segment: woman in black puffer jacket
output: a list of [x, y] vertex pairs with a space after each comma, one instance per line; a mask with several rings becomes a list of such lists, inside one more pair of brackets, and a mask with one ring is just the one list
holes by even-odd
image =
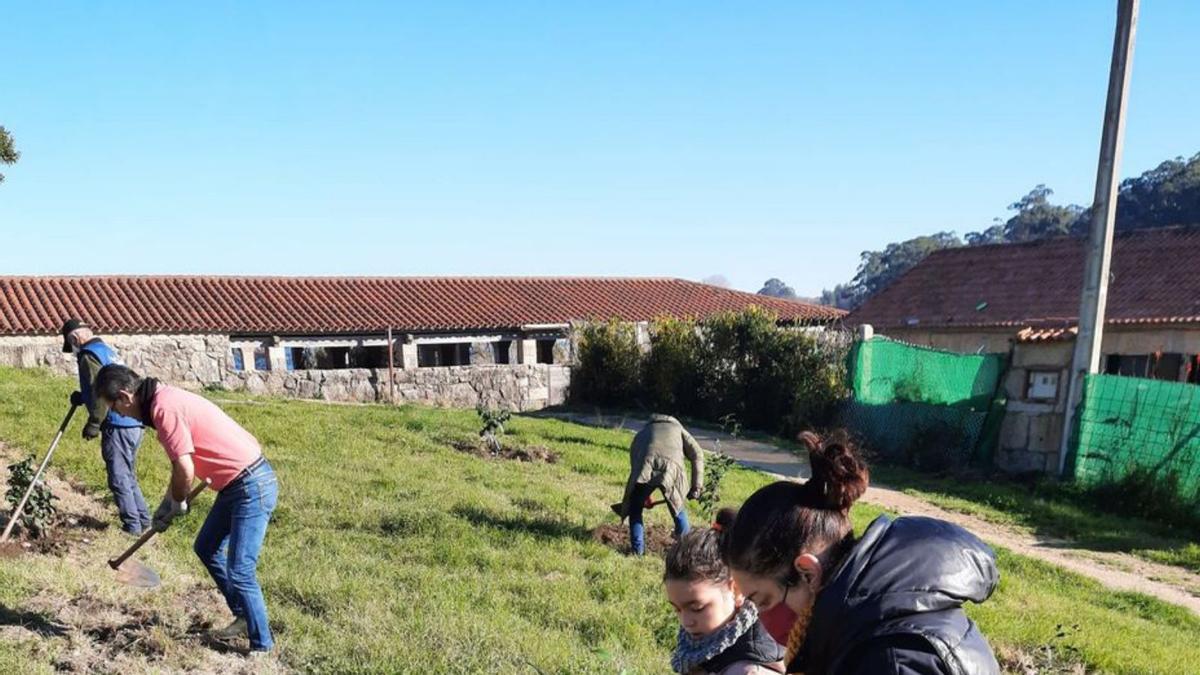
[[926, 517], [877, 518], [857, 540], [848, 515], [851, 505], [867, 490], [868, 469], [842, 433], [826, 441], [806, 432], [800, 438], [809, 447], [812, 477], [807, 483], [777, 482], [758, 490], [743, 505], [732, 527], [722, 535], [722, 551], [740, 591], [763, 611], [783, 602], [798, 615], [787, 642], [787, 673], [893, 673], [909, 675], [997, 675], [1000, 669], [985, 638], [962, 610], [964, 601], [985, 602], [999, 582], [994, 553], [978, 538], [958, 526]]

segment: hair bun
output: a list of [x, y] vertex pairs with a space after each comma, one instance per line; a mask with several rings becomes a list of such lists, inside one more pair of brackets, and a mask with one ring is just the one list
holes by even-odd
[[713, 524], [722, 532], [728, 532], [733, 526], [737, 517], [737, 510], [729, 507], [725, 507], [718, 510], [715, 514]]
[[846, 511], [865, 493], [869, 480], [868, 468], [845, 433], [840, 431], [823, 440], [813, 432], [802, 432], [797, 439], [808, 447], [812, 477], [806, 485], [809, 493], [808, 498], [815, 507], [833, 510]]

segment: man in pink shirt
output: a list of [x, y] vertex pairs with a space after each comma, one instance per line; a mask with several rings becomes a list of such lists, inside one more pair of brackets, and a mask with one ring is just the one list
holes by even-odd
[[235, 621], [213, 634], [222, 640], [246, 635], [252, 652], [269, 652], [273, 646], [264, 598], [255, 571], [271, 513], [276, 509], [278, 482], [256, 439], [210, 401], [198, 395], [140, 376], [125, 366], [113, 364], [100, 369], [95, 385], [96, 395], [118, 413], [138, 420], [155, 431], [173, 466], [168, 490], [153, 517], [153, 527], [161, 533], [175, 518], [187, 511], [186, 497], [196, 479], [210, 479], [217, 496], [193, 547], [225, 598]]

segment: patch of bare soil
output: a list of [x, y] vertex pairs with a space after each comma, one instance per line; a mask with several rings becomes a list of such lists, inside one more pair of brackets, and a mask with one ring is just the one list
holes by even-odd
[[456, 450], [485, 459], [499, 459], [526, 462], [536, 462], [554, 464], [558, 462], [561, 457], [558, 453], [543, 446], [513, 447], [504, 447], [498, 452], [493, 451], [484, 441], [457, 440], [450, 443]]
[[[631, 550], [628, 526], [624, 524], [605, 524], [595, 528], [592, 532], [593, 539], [608, 547], [622, 553], [629, 553]], [[645, 528], [645, 546], [647, 552], [662, 555], [675, 543], [675, 536], [672, 528], [656, 524], [647, 524]]]
[[1002, 671], [1007, 675], [1087, 675], [1098, 671], [1089, 670], [1079, 659], [1078, 655], [1073, 648], [1056, 641], [1032, 649], [996, 647], [996, 656]]

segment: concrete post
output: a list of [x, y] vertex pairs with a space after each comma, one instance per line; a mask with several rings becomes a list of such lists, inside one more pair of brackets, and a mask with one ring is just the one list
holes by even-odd
[[286, 355], [283, 347], [273, 346], [268, 347], [268, 355], [271, 371], [286, 372], [287, 370]]
[[522, 339], [518, 341], [518, 362], [522, 364], [537, 364], [537, 341], [534, 339]]
[[404, 370], [413, 370], [417, 369], [419, 365], [418, 358], [418, 351], [417, 344], [411, 341], [411, 337], [400, 345], [401, 361], [401, 368]]
[[1104, 114], [1091, 226], [1089, 236], [1077, 337], [1068, 392], [1068, 403], [1060, 444], [1058, 470], [1060, 476], [1064, 473], [1074, 422], [1074, 412], [1081, 399], [1085, 375], [1098, 372], [1104, 325], [1121, 156], [1127, 98], [1139, 0], [1119, 0], [1106, 106]]

